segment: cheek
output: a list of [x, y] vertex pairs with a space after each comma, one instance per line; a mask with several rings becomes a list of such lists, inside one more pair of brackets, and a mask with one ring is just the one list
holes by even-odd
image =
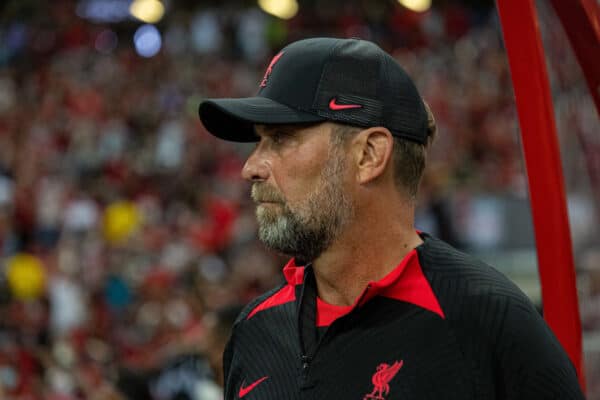
[[278, 186], [283, 193], [286, 199], [291, 205], [303, 202], [309, 194], [321, 185], [323, 163], [318, 164], [314, 162], [310, 163], [305, 163], [293, 162], [280, 174], [275, 176]]
[[290, 204], [303, 202], [307, 195], [316, 189], [321, 181], [321, 173], [327, 162], [329, 154], [329, 136], [321, 135], [319, 136], [314, 136], [305, 141], [300, 141], [295, 145], [283, 150], [274, 161], [272, 172], [275, 183]]

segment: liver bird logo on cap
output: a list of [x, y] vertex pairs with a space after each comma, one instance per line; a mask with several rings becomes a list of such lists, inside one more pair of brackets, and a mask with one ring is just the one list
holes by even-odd
[[266, 86], [268, 78], [272, 72], [272, 70], [274, 66], [281, 57], [283, 54], [283, 50], [273, 57], [273, 58], [268, 67], [260, 84], [261, 88]]
[[401, 368], [403, 364], [403, 360], [396, 361], [391, 365], [384, 363], [380, 364], [372, 378], [372, 382], [374, 386], [373, 390], [370, 394], [366, 394], [363, 398], [363, 400], [385, 400], [385, 396], [389, 395], [390, 388], [389, 383]]

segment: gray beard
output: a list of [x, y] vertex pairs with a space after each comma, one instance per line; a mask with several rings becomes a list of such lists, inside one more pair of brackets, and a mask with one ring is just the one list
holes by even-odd
[[308, 199], [293, 210], [285, 203], [278, 204], [276, 210], [257, 208], [257, 216], [259, 227], [259, 238], [268, 247], [278, 252], [295, 258], [298, 264], [310, 262], [319, 257], [337, 238], [342, 230], [351, 218], [353, 213], [353, 208], [351, 202], [343, 190], [342, 181], [343, 157], [337, 155], [330, 158], [322, 172], [320, 181], [317, 189], [309, 195]]

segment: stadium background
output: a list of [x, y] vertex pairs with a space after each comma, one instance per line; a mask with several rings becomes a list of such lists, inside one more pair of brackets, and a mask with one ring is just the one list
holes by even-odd
[[[253, 95], [271, 56], [288, 42], [310, 36], [360, 37], [372, 40], [395, 56], [411, 75], [436, 116], [440, 130], [420, 192], [416, 226], [482, 257], [510, 276], [541, 307], [535, 247], [515, 105], [499, 21], [492, 1], [435, 1], [425, 12], [414, 12], [395, 1], [301, 1], [296, 15], [286, 20], [264, 12], [256, 1], [147, 1], [137, 19], [131, 15], [131, 0], [3, 1], [0, 10], [0, 399], [219, 399], [218, 357], [227, 333], [227, 323], [240, 305], [279, 282], [283, 259], [266, 251], [256, 239], [256, 227], [247, 184], [238, 175], [250, 147], [217, 141], [204, 131], [196, 115], [201, 98]], [[587, 174], [591, 164], [600, 162], [599, 119], [561, 25], [546, 1], [537, 1], [561, 147], [577, 273], [589, 400], [600, 399], [600, 185]], [[156, 14], [156, 3], [164, 5], [164, 15]]]

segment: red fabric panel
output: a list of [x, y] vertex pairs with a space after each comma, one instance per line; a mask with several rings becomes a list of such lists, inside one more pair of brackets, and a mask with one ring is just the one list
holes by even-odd
[[273, 307], [287, 303], [295, 301], [295, 286], [288, 284], [281, 289], [272, 296], [268, 298], [251, 311], [248, 315], [246, 319], [249, 319], [259, 312], [267, 309]]
[[413, 248], [404, 258], [390, 273], [380, 280], [375, 282], [370, 282], [367, 287], [351, 306], [337, 306], [326, 303], [319, 298], [317, 302], [317, 326], [327, 326], [340, 317], [348, 313], [357, 306], [362, 306], [371, 299], [376, 296], [380, 296], [394, 299], [410, 303], [430, 311], [437, 314], [442, 318], [446, 318], [433, 291], [422, 271], [419, 261], [417, 251]]
[[354, 305], [346, 306], [339, 306], [330, 304], [325, 302], [319, 298], [317, 298], [317, 316], [316, 323], [317, 327], [322, 327], [331, 325], [334, 321], [344, 315], [348, 314], [354, 307]]

